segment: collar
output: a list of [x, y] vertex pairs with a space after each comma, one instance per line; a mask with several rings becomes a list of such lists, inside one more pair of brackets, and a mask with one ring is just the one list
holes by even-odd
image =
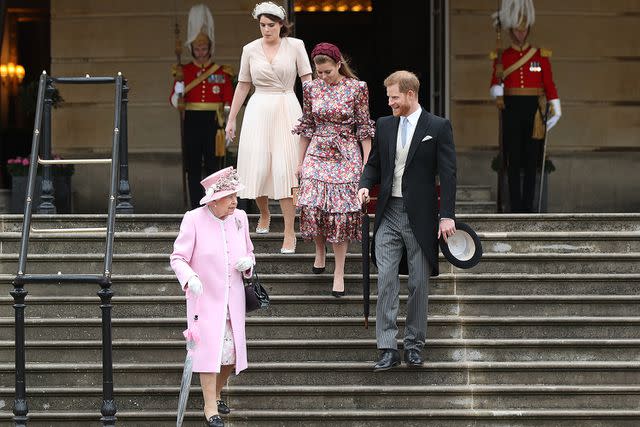
[[203, 206], [206, 211], [207, 211], [209, 216], [215, 221], [219, 223], [226, 223], [230, 218], [234, 216], [234, 214], [229, 215], [223, 219], [219, 218], [213, 214], [213, 213], [210, 208], [206, 205]]
[[513, 49], [519, 52], [522, 52], [526, 51], [531, 47], [529, 43], [525, 43], [522, 47], [517, 46], [516, 44], [512, 44], [511, 47]]
[[212, 63], [213, 62], [209, 59], [205, 64], [202, 65], [198, 64], [194, 59], [192, 62], [195, 66], [202, 69], [204, 68], [208, 68]]
[[422, 112], [422, 107], [419, 107], [416, 111], [407, 116], [406, 117], [411, 125], [411, 126], [415, 127], [419, 119]]

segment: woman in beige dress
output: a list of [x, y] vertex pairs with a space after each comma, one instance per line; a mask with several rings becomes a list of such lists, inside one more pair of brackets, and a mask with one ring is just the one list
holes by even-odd
[[255, 199], [260, 211], [260, 219], [256, 228], [256, 233], [268, 233], [270, 223], [268, 198], [279, 199], [284, 218], [284, 240], [280, 253], [295, 253], [296, 241], [294, 228], [295, 210], [292, 199], [292, 187], [297, 187], [296, 169], [298, 160], [299, 136], [291, 134], [291, 130], [302, 115], [301, 107], [293, 91], [297, 75], [303, 82], [311, 80], [311, 66], [302, 40], [287, 37], [290, 26], [287, 21], [285, 11], [282, 7], [270, 2], [256, 4], [252, 16], [259, 21], [262, 37], [244, 46], [238, 80], [226, 129], [227, 139], [234, 139], [236, 129], [236, 117], [253, 83], [256, 91], [251, 97], [245, 111], [239, 143], [238, 158], [238, 171], [241, 181], [247, 186], [237, 194], [242, 198]]

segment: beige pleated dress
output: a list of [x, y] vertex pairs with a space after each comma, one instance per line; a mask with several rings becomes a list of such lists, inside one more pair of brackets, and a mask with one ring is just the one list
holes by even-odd
[[310, 62], [302, 40], [288, 37], [283, 37], [278, 52], [270, 64], [262, 47], [262, 39], [256, 40], [244, 46], [238, 80], [242, 82], [251, 82], [255, 87], [255, 92], [251, 97], [246, 108], [240, 132], [237, 169], [241, 181], [246, 187], [237, 194], [242, 198], [254, 199], [261, 196], [267, 196], [272, 199], [279, 199], [291, 197], [291, 188], [298, 186], [295, 172], [298, 160], [299, 144], [299, 136], [291, 133], [303, 113], [293, 90], [296, 77], [312, 73]]

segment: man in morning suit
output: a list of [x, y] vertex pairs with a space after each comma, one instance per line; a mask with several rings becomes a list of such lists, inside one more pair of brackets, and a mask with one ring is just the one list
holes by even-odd
[[[400, 364], [400, 356], [397, 349], [397, 317], [399, 306], [399, 273], [409, 274], [408, 285], [407, 317], [404, 334], [404, 361], [410, 366], [421, 366], [423, 362], [421, 352], [425, 343], [429, 275], [438, 275], [438, 240], [442, 234], [445, 239], [455, 233], [456, 160], [451, 124], [448, 120], [431, 114], [421, 107], [418, 99], [419, 81], [413, 73], [406, 71], [396, 71], [383, 81], [393, 115], [377, 119], [376, 134], [369, 159], [360, 180], [358, 196], [362, 204], [369, 200], [369, 190], [376, 184], [380, 185], [375, 218], [372, 257], [378, 268], [378, 298], [376, 312], [376, 337], [380, 356], [373, 371], [388, 370]], [[440, 179], [440, 207], [438, 203], [436, 188], [436, 174]]]

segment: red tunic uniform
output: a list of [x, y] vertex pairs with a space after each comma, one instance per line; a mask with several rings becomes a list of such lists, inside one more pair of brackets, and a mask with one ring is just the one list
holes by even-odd
[[[185, 106], [187, 110], [217, 110], [219, 103], [231, 105], [233, 97], [233, 78], [229, 67], [222, 65], [215, 72], [184, 95]], [[183, 74], [185, 87], [203, 73], [207, 71], [212, 65], [211, 63], [201, 66], [193, 62], [183, 65]], [[173, 89], [170, 98], [174, 94]]]
[[[217, 147], [220, 138], [215, 137], [222, 131], [222, 151], [224, 151], [224, 106], [231, 104], [233, 97], [233, 89], [232, 74], [230, 68], [223, 65], [184, 95], [185, 110], [184, 117], [184, 155], [191, 205], [192, 209], [198, 207], [199, 201], [204, 194], [200, 181], [203, 177], [211, 174], [224, 166], [224, 155], [217, 154]], [[183, 80], [185, 88], [202, 74], [208, 71], [213, 64], [207, 63], [203, 67], [192, 62], [183, 66]], [[169, 99], [175, 95], [173, 89]]]
[[[503, 77], [504, 89], [504, 109], [502, 113], [502, 124], [503, 148], [507, 166], [508, 178], [510, 212], [533, 212], [536, 175], [536, 171], [540, 158], [540, 140], [532, 138], [536, 113], [545, 114], [540, 105], [540, 97], [543, 93], [548, 100], [558, 99], [558, 94], [553, 80], [549, 58], [551, 51], [544, 49], [537, 49], [526, 44], [523, 48], [512, 46], [502, 53], [502, 65], [505, 72], [524, 57], [532, 53], [531, 57], [519, 67]], [[494, 51], [491, 55], [493, 62], [493, 68], [491, 86], [501, 84], [496, 75], [497, 56]]]
[[[524, 88], [539, 89], [543, 90], [547, 100], [550, 100], [558, 98], [557, 90], [553, 80], [551, 65], [548, 58], [552, 53], [546, 49], [538, 49], [536, 53], [525, 63], [520, 67], [504, 78], [505, 95], [509, 89]], [[526, 55], [529, 50], [535, 48], [527, 44], [522, 49], [512, 46], [503, 51], [502, 58], [503, 70], [507, 70], [512, 65]], [[491, 81], [491, 86], [500, 84], [496, 76], [496, 64], [497, 58], [495, 52], [492, 52], [491, 56], [493, 60], [493, 69]]]

